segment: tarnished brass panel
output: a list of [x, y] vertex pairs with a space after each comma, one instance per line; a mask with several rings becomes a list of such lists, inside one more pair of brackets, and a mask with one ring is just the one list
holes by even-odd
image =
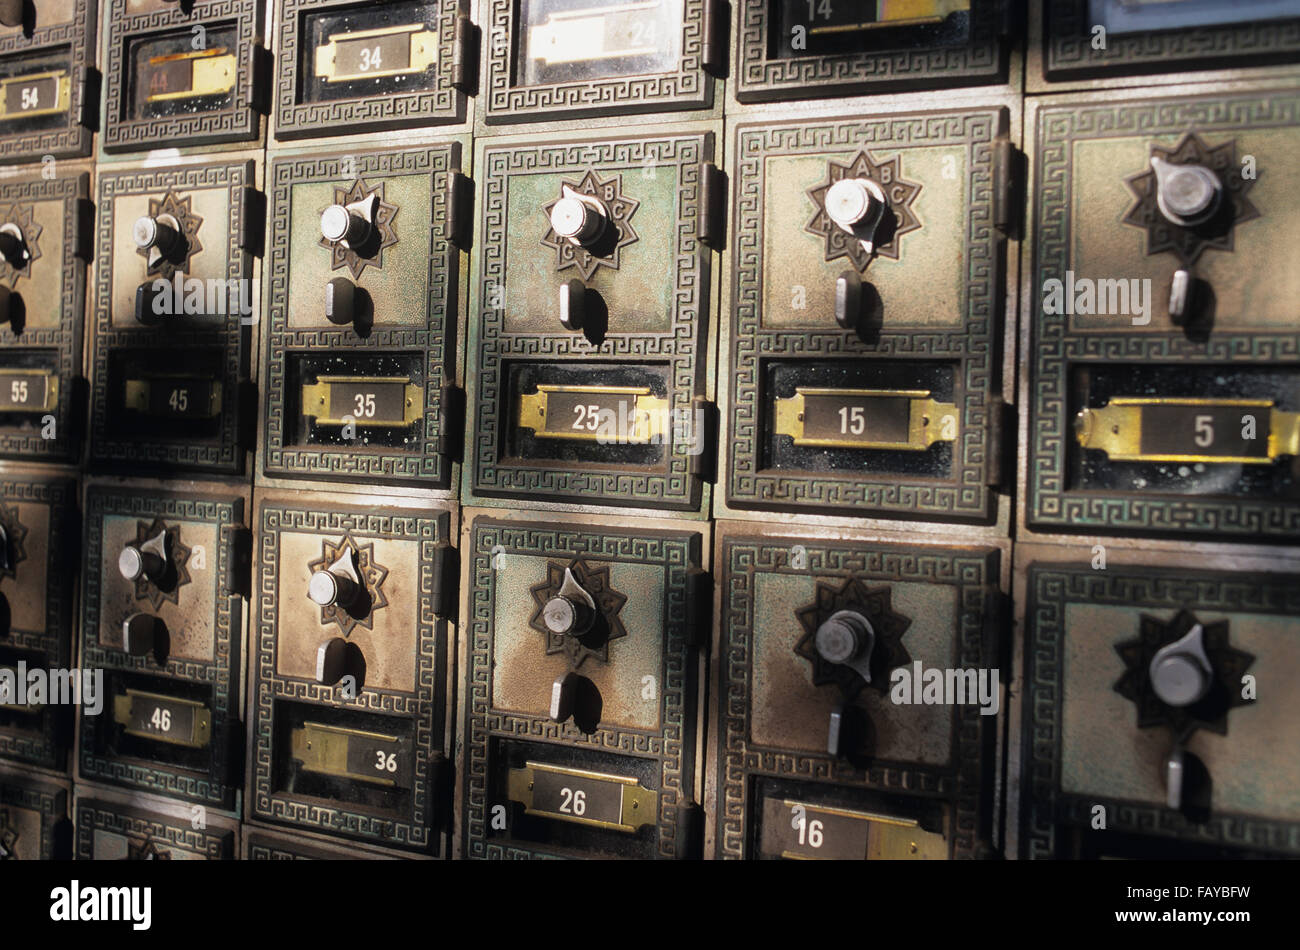
[[262, 46], [264, 0], [193, 0], [182, 5], [169, 0], [104, 0], [106, 55], [104, 67], [107, 113], [101, 141], [105, 151], [142, 151], [149, 148], [257, 140], [263, 128], [262, 116], [269, 110], [269, 56]]
[[735, 96], [743, 103], [858, 94], [1004, 81], [1007, 75], [1009, 47], [1020, 26], [1010, 16], [1015, 4], [1005, 0], [870, 0], [822, 3], [804, 0], [739, 0]]
[[[272, 241], [268, 263], [268, 321], [263, 466], [266, 473], [283, 477], [327, 478], [448, 488], [452, 474], [448, 433], [461, 425], [462, 409], [450, 393], [455, 369], [460, 256], [453, 227], [454, 186], [468, 181], [460, 174], [461, 143], [451, 142], [415, 149], [330, 155], [279, 153], [270, 165]], [[344, 227], [343, 237], [333, 232], [329, 215], [337, 215]]]
[[87, 490], [86, 563], [81, 664], [104, 670], [104, 710], [97, 716], [81, 713], [79, 773], [83, 777], [232, 809], [242, 786], [242, 681], [245, 651], [245, 618], [251, 538], [246, 525], [246, 497], [229, 494], [176, 494], [151, 488], [112, 488], [94, 484]]
[[81, 365], [86, 266], [90, 253], [89, 174], [74, 165], [64, 165], [53, 178], [35, 172], [0, 184], [0, 312], [0, 456], [53, 461], [74, 461], [80, 452], [81, 414], [78, 410], [84, 387]]
[[727, 9], [715, 0], [590, 0], [581, 4], [552, 0], [490, 0], [481, 7], [486, 36], [486, 122], [514, 123], [597, 114], [609, 115], [708, 108], [713, 103], [717, 77], [724, 74]]
[[718, 858], [978, 858], [992, 855], [995, 804], [989, 791], [997, 767], [994, 746], [1004, 695], [998, 648], [999, 554], [998, 550], [746, 534], [742, 525], [725, 522], [719, 544], [721, 608], [714, 658], [713, 708], [716, 718], [710, 746], [714, 856]]
[[710, 495], [702, 474], [712, 447], [711, 381], [708, 366], [711, 252], [704, 240], [713, 220], [705, 194], [717, 185], [712, 132], [590, 141], [485, 140], [478, 163], [483, 221], [472, 289], [467, 378], [472, 413], [465, 456], [473, 468], [467, 489], [476, 498], [534, 499], [547, 502], [699, 511]]
[[[1139, 847], [1144, 857], [1274, 856], [1300, 853], [1300, 770], [1295, 758], [1278, 752], [1296, 745], [1300, 703], [1291, 687], [1300, 669], [1300, 602], [1294, 575], [1198, 570], [1185, 558], [1165, 558], [1138, 565], [1034, 562], [1027, 571], [1024, 717], [1022, 769], [1022, 857], [1036, 858], [1127, 856]], [[1196, 676], [1183, 680], [1181, 670], [1197, 668]], [[1194, 680], [1197, 692], [1179, 692]]]
[[96, 231], [96, 265], [91, 379], [91, 460], [102, 466], [138, 471], [186, 469], [235, 474], [244, 469], [249, 437], [244, 421], [248, 411], [251, 350], [259, 303], [255, 285], [254, 256], [260, 254], [262, 221], [252, 159], [226, 162], [139, 168], [99, 173]]
[[1006, 254], [1007, 194], [1013, 163], [1006, 108], [985, 108], [853, 118], [743, 123], [736, 127], [732, 190], [735, 195], [727, 378], [726, 499], [732, 509], [800, 511], [825, 515], [987, 521], [994, 517], [1000, 492], [1003, 418], [1000, 321], [1007, 293], [999, 276]]
[[696, 641], [708, 594], [700, 568], [702, 534], [600, 523], [505, 521], [479, 515], [471, 526], [469, 643], [464, 743], [468, 759], [482, 765], [464, 772], [462, 792], [463, 854], [475, 858], [562, 856], [665, 858], [692, 857], [698, 847], [695, 798], [695, 746], [699, 660]]
[[21, 4], [21, 21], [11, 26], [0, 25], [0, 160], [6, 164], [41, 161], [47, 165], [53, 160], [89, 155], [99, 110], [96, 64], [99, 7], [96, 0], [44, 0]]
[[68, 837], [70, 792], [66, 786], [25, 772], [0, 770], [0, 860], [66, 860], [69, 856], [67, 843]]
[[473, 74], [480, 37], [470, 20], [468, 0], [398, 0], [358, 4], [350, 0], [285, 0], [277, 5], [277, 53], [276, 138], [282, 140], [368, 130], [381, 130], [462, 122], [467, 113], [467, 97], [477, 89], [477, 76]]
[[1029, 317], [1027, 519], [1037, 530], [1196, 535], [1227, 541], [1291, 540], [1300, 532], [1300, 469], [1295, 432], [1300, 396], [1295, 327], [1300, 286], [1290, 251], [1300, 239], [1300, 218], [1292, 196], [1300, 184], [1300, 99], [1293, 88], [1239, 87], [1235, 91], [1173, 96], [1154, 94], [1039, 100], [1032, 105], [1036, 157], [1033, 262], [1027, 287], [1026, 311]]
[[312, 498], [274, 495], [260, 498], [257, 564], [258, 614], [251, 668], [254, 725], [251, 734], [250, 816], [258, 820], [434, 855], [445, 855], [450, 804], [445, 766], [449, 755], [447, 625], [452, 595], [448, 582], [450, 517], [446, 510], [402, 507], [398, 499], [371, 496], [362, 508], [313, 493]]
[[78, 786], [75, 808], [75, 859], [80, 860], [147, 860], [158, 861], [233, 860], [238, 857], [239, 822], [210, 810], [197, 817], [190, 806], [180, 806], [145, 797], [126, 799], [104, 793], [92, 786]]
[[[76, 549], [76, 483], [62, 478], [19, 477], [9, 473], [0, 483], [0, 666], [17, 672], [24, 670], [61, 670], [73, 667], [72, 631], [76, 569], [69, 558]], [[57, 770], [65, 770], [71, 742], [72, 706], [24, 703], [16, 695], [0, 712], [0, 758]]]

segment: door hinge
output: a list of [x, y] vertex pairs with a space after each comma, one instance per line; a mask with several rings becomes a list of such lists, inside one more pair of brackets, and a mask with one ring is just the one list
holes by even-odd
[[266, 205], [265, 194], [250, 186], [246, 186], [242, 189], [241, 202], [241, 218], [238, 239], [240, 248], [257, 257], [262, 256], [263, 250]]
[[993, 140], [993, 221], [995, 228], [1005, 236], [1011, 236], [1014, 230], [1018, 211], [1018, 170], [1020, 166], [1019, 156], [1010, 138], [1002, 136]]
[[221, 540], [226, 556], [224, 575], [222, 579], [222, 596], [236, 596], [251, 597], [252, 530], [240, 525], [226, 525], [221, 527]]
[[447, 385], [441, 388], [440, 399], [441, 414], [436, 453], [445, 456], [458, 457], [463, 438], [463, 424], [465, 417], [465, 391], [453, 385]]
[[[691, 402], [691, 415], [688, 427], [690, 435], [687, 445], [689, 453], [688, 474], [711, 483], [714, 479], [718, 422], [718, 413], [716, 405], [711, 401], [697, 397]], [[674, 426], [674, 438], [681, 430]]]
[[476, 90], [478, 67], [479, 29], [466, 14], [459, 14], [456, 19], [451, 72], [451, 85], [467, 94], [472, 95]]
[[472, 243], [472, 225], [474, 206], [474, 181], [457, 170], [453, 170], [448, 174], [446, 219], [447, 239], [458, 248], [468, 251]]
[[988, 405], [988, 439], [985, 458], [986, 474], [985, 485], [996, 489], [1002, 485], [1005, 472], [1015, 466], [1008, 463], [1009, 448], [1005, 436], [1007, 432], [1015, 433], [1015, 424], [1012, 415], [1013, 407], [1002, 400], [1001, 396], [991, 396]]
[[723, 247], [725, 235], [727, 181], [725, 173], [711, 162], [701, 163], [700, 181], [699, 240], [718, 251]]
[[457, 575], [455, 551], [449, 544], [439, 544], [434, 548], [431, 560], [434, 585], [432, 600], [433, 613], [438, 617], [445, 620], [452, 620], [457, 590]]
[[706, 0], [704, 6], [702, 30], [703, 41], [702, 66], [709, 73], [718, 77], [725, 77], [727, 73], [728, 47], [727, 39], [729, 14], [729, 6], [722, 0]]
[[710, 643], [711, 639], [713, 589], [712, 578], [709, 572], [697, 566], [692, 565], [687, 568], [687, 618], [686, 641], [689, 646], [696, 649], [705, 647]]

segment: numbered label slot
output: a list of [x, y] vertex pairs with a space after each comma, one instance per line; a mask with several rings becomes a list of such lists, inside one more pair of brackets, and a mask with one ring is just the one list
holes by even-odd
[[51, 411], [58, 405], [59, 391], [59, 377], [52, 370], [21, 368], [0, 368], [0, 413], [42, 413]]
[[220, 381], [188, 376], [157, 376], [148, 378], [126, 380], [124, 406], [128, 410], [156, 417], [172, 419], [211, 419], [219, 416], [222, 408], [222, 385]]
[[26, 683], [20, 681], [20, 676], [25, 676], [26, 670], [9, 664], [0, 664], [0, 710], [27, 716], [37, 715], [47, 707], [44, 701], [32, 701], [36, 698], [28, 692]]
[[207, 346], [188, 346], [171, 350], [116, 347], [108, 352], [108, 390], [111, 402], [106, 421], [110, 437], [135, 441], [153, 438], [216, 439], [220, 437], [222, 422], [229, 412], [233, 395], [225, 383], [226, 355], [221, 348]]
[[408, 449], [415, 443], [426, 418], [425, 378], [422, 356], [417, 353], [322, 355], [312, 354], [288, 354], [290, 418], [286, 422], [286, 442], [296, 445], [347, 447], [352, 450], [379, 449]]
[[761, 852], [764, 857], [810, 860], [947, 860], [948, 847], [944, 835], [924, 830], [916, 820], [889, 816], [831, 806], [775, 797], [765, 797], [762, 806]]
[[71, 95], [71, 80], [66, 70], [56, 70], [11, 77], [0, 80], [0, 122], [17, 118], [59, 114], [68, 111]]
[[396, 76], [421, 72], [436, 64], [438, 47], [437, 35], [421, 22], [399, 26], [330, 35], [327, 42], [316, 49], [315, 62], [315, 75], [330, 83]]
[[222, 48], [149, 57], [146, 81], [147, 101], [153, 103], [204, 96], [222, 95], [233, 90], [237, 79], [237, 58]]
[[615, 442], [621, 439], [630, 443], [643, 443], [664, 439], [668, 431], [669, 404], [667, 399], [654, 396], [648, 387], [616, 387], [539, 385], [536, 393], [520, 394], [518, 411], [519, 425], [532, 430], [536, 438], [566, 439]]
[[205, 748], [210, 744], [212, 727], [211, 714], [207, 706], [201, 703], [149, 692], [127, 689], [124, 695], [114, 696], [114, 719], [129, 735], [193, 749]]
[[526, 814], [627, 833], [636, 833], [640, 828], [657, 823], [657, 793], [639, 785], [635, 778], [625, 777], [528, 761], [523, 768], [510, 770], [508, 780], [510, 800], [523, 805]]
[[1269, 399], [1162, 398], [1158, 397], [1116, 397], [1100, 408], [1079, 410], [1075, 423], [1076, 436], [1082, 448], [1102, 451], [1113, 461], [1200, 463], [1267, 464], [1284, 456], [1300, 456], [1300, 413], [1279, 411]]
[[238, 29], [233, 23], [208, 27], [204, 35], [202, 48], [194, 48], [194, 37], [189, 30], [160, 36], [154, 35], [130, 41], [128, 59], [130, 74], [128, 79], [129, 93], [123, 100], [124, 119], [143, 119], [176, 116], [226, 109], [234, 105], [240, 77], [240, 65], [238, 57]]
[[840, 0], [779, 0], [779, 15], [772, 17], [773, 43], [784, 57], [839, 55], [870, 51], [963, 45], [970, 37], [973, 0], [874, 0], [847, 3]]
[[776, 434], [792, 437], [794, 445], [922, 451], [939, 441], [952, 442], [957, 438], [958, 414], [956, 405], [933, 400], [929, 390], [879, 390], [796, 387], [793, 397], [776, 399]]
[[397, 736], [306, 721], [292, 732], [292, 755], [305, 771], [383, 786], [410, 789], [412, 785], [412, 754], [409, 741]]
[[417, 421], [423, 411], [423, 390], [406, 377], [331, 376], [318, 378], [316, 383], [303, 386], [302, 392], [303, 414], [319, 426], [344, 426], [352, 423], [359, 427], [409, 427]]
[[523, 25], [521, 81], [525, 84], [550, 83], [672, 71], [680, 54], [683, 8], [681, 0], [609, 0], [576, 6], [564, 0], [520, 0], [520, 19]]
[[437, 86], [440, 66], [439, 11], [436, 3], [373, 3], [340, 9], [335, 8], [305, 15], [303, 34], [307, 41], [299, 55], [298, 70], [302, 92], [299, 102], [362, 98], [431, 90]]

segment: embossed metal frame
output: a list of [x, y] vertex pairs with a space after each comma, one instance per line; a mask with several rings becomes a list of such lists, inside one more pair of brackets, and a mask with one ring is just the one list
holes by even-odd
[[[1038, 294], [1027, 298], [1030, 329], [1027, 521], [1036, 528], [1058, 531], [1135, 532], [1162, 534], [1212, 534], [1223, 541], [1290, 541], [1300, 534], [1300, 502], [1127, 492], [1073, 491], [1067, 488], [1067, 444], [1073, 436], [1068, 416], [1070, 368], [1078, 365], [1134, 362], [1172, 365], [1279, 364], [1300, 359], [1300, 338], [1293, 332], [1235, 332], [1215, 330], [1207, 343], [1196, 343], [1175, 327], [1167, 333], [1071, 332], [1068, 315], [1043, 314]], [[1177, 134], [1193, 127], [1202, 133], [1228, 132], [1245, 124], [1254, 129], [1300, 124], [1300, 94], [1286, 90], [1061, 104], [1039, 106], [1035, 119], [1034, 242], [1031, 287], [1043, 287], [1046, 279], [1066, 274], [1069, 257], [1073, 143], [1077, 140], [1136, 134], [1152, 137]]]
[[[479, 163], [482, 227], [466, 369], [474, 387], [475, 422], [467, 435], [466, 453], [472, 457], [471, 492], [485, 496], [544, 498], [550, 502], [584, 498], [584, 503], [699, 510], [703, 493], [702, 478], [693, 473], [687, 445], [672, 443], [665, 474], [627, 473], [588, 465], [582, 470], [566, 470], [539, 464], [504, 465], [497, 458], [498, 428], [510, 418], [501, 363], [512, 358], [563, 362], [570, 358], [618, 360], [632, 366], [639, 359], [668, 358], [672, 383], [668, 388], [672, 411], [690, 412], [694, 398], [704, 396], [708, 370], [706, 361], [711, 253], [698, 238], [701, 163], [711, 160], [713, 145], [711, 132], [672, 136], [634, 137], [611, 141], [576, 141], [487, 147]], [[513, 175], [569, 173], [580, 177], [588, 169], [641, 168], [653, 159], [673, 167], [679, 183], [671, 220], [677, 222], [671, 329], [662, 333], [611, 334], [598, 349], [566, 332], [505, 333], [502, 309], [488, 309], [492, 285], [505, 286], [505, 237], [510, 225], [506, 181]]]
[[1177, 812], [1151, 803], [1067, 793], [1061, 789], [1063, 703], [1064, 699], [1065, 609], [1070, 602], [1177, 611], [1192, 604], [1196, 610], [1300, 616], [1300, 588], [1293, 577], [1279, 574], [1212, 572], [1132, 566], [1097, 572], [1087, 564], [1029, 564], [1025, 621], [1021, 788], [1021, 858], [1057, 858], [1057, 831], [1062, 825], [1089, 828], [1095, 804], [1106, 807], [1108, 831], [1137, 833], [1190, 842], [1300, 854], [1300, 823], [1216, 810], [1204, 825], [1193, 825]]
[[[58, 327], [46, 329], [27, 327], [17, 336], [8, 322], [0, 326], [0, 345], [5, 353], [55, 349], [58, 353], [59, 397], [55, 412], [56, 438], [44, 439], [37, 428], [28, 434], [0, 428], [0, 456], [7, 458], [26, 458], [55, 462], [75, 462], [79, 455], [82, 435], [75, 424], [77, 391], [82, 379], [82, 346], [84, 327], [86, 284], [86, 262], [79, 251], [82, 203], [89, 201], [89, 174], [83, 171], [69, 176], [46, 179], [40, 177], [0, 183], [0, 204], [62, 200], [64, 204], [62, 243], [63, 255], [60, 272], [60, 323]], [[19, 291], [32, 283], [18, 284]]]
[[[879, 542], [835, 541], [745, 535], [743, 531], [726, 533], [721, 543], [720, 584], [722, 598], [716, 652], [720, 659], [714, 672], [718, 719], [711, 743], [715, 751], [717, 795], [713, 813], [716, 829], [714, 858], [746, 859], [751, 817], [751, 780], [754, 776], [821, 783], [888, 792], [904, 789], [929, 799], [944, 800], [952, 810], [951, 853], [954, 858], [990, 857], [990, 846], [979, 835], [993, 802], [982, 799], [983, 772], [997, 768], [991, 760], [981, 769], [982, 749], [994, 724], [974, 704], [954, 708], [951, 765], [943, 767], [907, 762], [880, 762], [863, 771], [842, 760], [756, 745], [750, 739], [749, 709], [752, 696], [754, 607], [753, 580], [758, 573], [841, 579], [855, 577], [884, 582], [916, 582], [951, 585], [958, 590], [959, 662], [965, 668], [996, 666], [998, 654], [989, 636], [989, 596], [997, 588], [999, 553], [996, 549], [917, 548]], [[796, 570], [789, 565], [794, 544], [804, 547], [809, 566]], [[793, 613], [790, 627], [798, 627]]]
[[0, 38], [0, 57], [43, 51], [47, 48], [70, 45], [69, 74], [71, 89], [66, 124], [61, 128], [19, 135], [0, 135], [0, 162], [7, 164], [28, 161], [48, 154], [60, 159], [90, 155], [94, 128], [99, 106], [98, 101], [87, 101], [87, 96], [96, 92], [94, 76], [97, 59], [98, 0], [74, 0], [73, 19], [67, 22], [35, 29], [30, 39], [20, 30]]
[[[266, 279], [270, 289], [266, 314], [268, 325], [265, 384], [268, 406], [279, 406], [282, 411], [264, 413], [263, 469], [266, 474], [287, 477], [335, 478], [447, 486], [452, 468], [451, 459], [442, 449], [446, 430], [444, 390], [454, 369], [456, 322], [459, 252], [450, 240], [447, 224], [448, 176], [460, 167], [460, 143], [451, 142], [409, 150], [373, 152], [328, 156], [301, 155], [274, 159], [270, 168], [271, 216]], [[431, 179], [432, 204], [425, 219], [423, 209], [414, 209], [413, 221], [427, 220], [430, 245], [428, 264], [427, 324], [423, 327], [374, 325], [364, 340], [345, 327], [290, 328], [288, 308], [292, 245], [290, 221], [293, 186], [303, 182], [341, 182], [343, 162], [350, 161], [357, 177], [380, 180], [385, 176], [427, 172]], [[364, 354], [370, 352], [423, 351], [425, 402], [418, 448], [414, 451], [352, 452], [347, 447], [287, 446], [285, 408], [293, 403], [287, 388], [288, 367], [286, 353], [290, 347], [300, 352], [319, 351]]]
[[[245, 193], [254, 187], [254, 164], [251, 159], [232, 162], [100, 172], [99, 176], [95, 244], [96, 251], [90, 426], [90, 462], [115, 467], [181, 468], [235, 474], [243, 471], [246, 446], [239, 444], [241, 415], [244, 410], [241, 388], [248, 374], [251, 328], [229, 318], [219, 326], [211, 328], [136, 327], [114, 329], [111, 319], [115, 212], [113, 198], [122, 195], [221, 187], [227, 188], [227, 214], [226, 279], [253, 279], [252, 255], [240, 245], [245, 226]], [[159, 347], [214, 346], [224, 352], [223, 395], [219, 444], [205, 445], [179, 439], [144, 443], [126, 439], [111, 440], [105, 435], [110, 407], [108, 360], [110, 350], [117, 346], [154, 346]]]
[[486, 0], [485, 50], [487, 85], [485, 120], [489, 125], [570, 118], [586, 114], [618, 115], [708, 108], [712, 102], [714, 79], [704, 69], [706, 0], [684, 0], [681, 53], [676, 71], [672, 72], [548, 84], [512, 85], [513, 61], [519, 43], [515, 31], [517, 0]]
[[[435, 568], [437, 549], [448, 543], [449, 515], [444, 511], [389, 508], [374, 512], [344, 507], [301, 507], [276, 501], [260, 501], [254, 573], [257, 604], [255, 665], [251, 669], [250, 715], [256, 717], [250, 733], [249, 818], [349, 837], [382, 845], [442, 854], [446, 846], [443, 830], [451, 802], [437, 800], [440, 789], [433, 787], [435, 761], [451, 759], [443, 741], [446, 728], [446, 624], [434, 612], [435, 587], [442, 581]], [[315, 798], [298, 798], [274, 788], [275, 700], [286, 699], [332, 709], [339, 708], [335, 687], [281, 676], [276, 672], [276, 651], [280, 532], [288, 530], [419, 541], [419, 609], [415, 635], [417, 642], [416, 689], [410, 693], [366, 687], [345, 708], [407, 718], [412, 723], [414, 759], [411, 814], [397, 819], [352, 806], [338, 805]]]
[[805, 57], [785, 59], [770, 56], [768, 39], [771, 29], [770, 0], [732, 0], [740, 6], [736, 43], [736, 99], [743, 103], [793, 99], [808, 96], [843, 96], [897, 90], [901, 88], [934, 88], [1005, 81], [1008, 65], [1011, 3], [1001, 0], [983, 4], [972, 18], [972, 34], [969, 43], [959, 47], [902, 52], [896, 51]]
[[[203, 803], [228, 810], [233, 809], [243, 781], [236, 753], [242, 746], [244, 723], [239, 717], [239, 686], [243, 672], [243, 619], [238, 595], [223, 590], [223, 579], [230, 575], [232, 553], [227, 532], [244, 525], [246, 501], [240, 496], [181, 495], [92, 485], [87, 489], [84, 552], [86, 568], [80, 655], [82, 667], [143, 673], [180, 682], [212, 687], [212, 734], [207, 772], [199, 775], [194, 770], [128, 758], [115, 758], [95, 752], [97, 731], [112, 728], [111, 713], [79, 717], [79, 773], [82, 777]], [[219, 542], [206, 572], [214, 587], [213, 642], [213, 661], [169, 657], [165, 667], [159, 668], [151, 657], [133, 657], [119, 649], [106, 648], [99, 643], [103, 549], [103, 523], [106, 516], [123, 516], [149, 520], [213, 523]]]
[[[260, 114], [256, 109], [254, 83], [261, 38], [265, 0], [192, 0], [187, 4], [168, 4], [162, 9], [134, 15], [127, 13], [127, 0], [107, 0], [106, 16], [105, 113], [101, 145], [106, 152], [147, 150], [150, 146], [212, 144], [252, 140], [260, 135]], [[129, 67], [126, 56], [128, 38], [197, 24], [200, 19], [209, 29], [216, 20], [237, 22], [239, 56], [242, 60], [234, 93], [235, 101], [230, 108], [162, 119], [123, 119], [124, 100], [130, 85], [124, 73]]]
[[214, 827], [197, 829], [187, 820], [98, 800], [79, 798], [76, 803], [75, 859], [94, 860], [94, 833], [101, 831], [128, 837], [140, 837], [201, 855], [208, 860], [234, 860], [237, 856], [236, 832], [232, 829]]
[[[993, 225], [994, 142], [1007, 115], [1001, 106], [885, 116], [873, 119], [848, 118], [738, 125], [732, 187], [735, 195], [731, 275], [732, 286], [726, 498], [729, 505], [742, 509], [794, 509], [827, 514], [878, 514], [886, 517], [986, 521], [993, 517], [997, 495], [988, 483], [990, 424], [1001, 389], [1000, 332], [1005, 306], [1005, 240]], [[761, 312], [765, 158], [777, 151], [793, 155], [850, 153], [868, 147], [877, 155], [931, 145], [963, 145], [968, 153], [967, 259], [961, 306], [965, 320], [951, 329], [883, 328], [873, 344], [844, 329], [763, 329]], [[762, 418], [768, 410], [760, 380], [762, 359], [789, 357], [827, 359], [841, 356], [863, 359], [886, 358], [956, 360], [960, 365], [954, 387], [961, 400], [961, 424], [954, 448], [951, 480], [921, 479], [889, 474], [874, 477], [825, 473], [802, 474], [760, 469]]]
[[299, 103], [297, 97], [302, 19], [308, 14], [357, 5], [357, 0], [279, 0], [275, 113], [277, 139], [285, 140], [366, 130], [374, 131], [455, 123], [464, 118], [466, 95], [452, 85], [453, 67], [458, 16], [465, 13], [465, 0], [438, 0], [438, 86], [435, 90], [319, 102]]
[[[462, 845], [464, 857], [488, 859], [554, 857], [555, 853], [528, 843], [495, 841], [487, 835], [491, 773], [502, 766], [490, 760], [489, 746], [493, 737], [525, 739], [568, 748], [634, 754], [660, 762], [656, 843], [659, 858], [689, 857], [677, 822], [678, 808], [691, 800], [694, 781], [695, 718], [689, 714], [694, 701], [691, 667], [696, 657], [688, 639], [688, 571], [700, 563], [701, 533], [691, 530], [671, 531], [627, 529], [502, 521], [481, 517], [474, 521], [471, 545], [467, 667], [463, 703]], [[663, 683], [660, 698], [660, 730], [648, 730], [602, 725], [589, 735], [570, 724], [556, 724], [547, 716], [500, 710], [492, 706], [495, 577], [491, 561], [499, 545], [507, 558], [513, 555], [617, 561], [662, 566], [665, 573], [664, 602]]]
[[59, 824], [68, 820], [69, 791], [61, 786], [50, 785], [29, 776], [0, 771], [0, 806], [8, 805], [36, 811], [41, 815], [40, 860], [59, 860], [68, 856], [57, 853], [60, 843]]
[[1105, 49], [1093, 49], [1087, 0], [1047, 0], [1043, 12], [1043, 72], [1048, 80], [1119, 74], [1135, 74], [1239, 66], [1255, 66], [1272, 62], [1284, 62], [1300, 53], [1300, 18], [1205, 26], [1157, 32], [1145, 31], [1106, 37]]
[[[39, 631], [11, 629], [5, 645], [41, 652], [50, 668], [70, 668], [73, 661], [72, 637], [75, 573], [66, 569], [77, 542], [72, 517], [77, 505], [77, 487], [75, 481], [60, 478], [46, 479], [8, 475], [0, 483], [0, 501], [47, 505], [50, 512], [50, 532], [46, 546], [45, 628]], [[39, 738], [33, 739], [0, 730], [0, 758], [27, 763], [61, 771], [65, 768], [71, 742], [71, 720], [59, 721], [69, 710], [49, 705], [43, 714]]]

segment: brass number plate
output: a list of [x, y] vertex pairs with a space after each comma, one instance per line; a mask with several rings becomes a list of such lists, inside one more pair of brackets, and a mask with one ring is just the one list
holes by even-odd
[[55, 71], [8, 78], [0, 81], [0, 120], [15, 119], [31, 116], [40, 116], [64, 112], [68, 109], [70, 100], [70, 77], [65, 71]]
[[929, 390], [863, 390], [798, 387], [793, 397], [775, 400], [777, 434], [791, 436], [796, 445], [922, 451], [939, 441], [955, 441], [958, 430], [957, 406], [931, 400]]
[[58, 404], [58, 376], [47, 370], [0, 369], [0, 412], [45, 412], [53, 410]]
[[203, 704], [173, 697], [127, 689], [125, 695], [114, 697], [114, 719], [128, 734], [190, 748], [203, 748], [209, 744], [211, 737], [211, 714]]
[[655, 824], [657, 820], [657, 794], [638, 785], [636, 779], [548, 765], [529, 761], [524, 769], [511, 769], [508, 779], [509, 799], [524, 805], [526, 813], [606, 829], [634, 833], [643, 826]]
[[407, 377], [332, 376], [319, 378], [315, 384], [304, 385], [302, 391], [303, 416], [315, 417], [317, 425], [344, 425], [350, 422], [358, 426], [409, 426], [419, 418], [423, 407], [423, 395], [420, 387], [411, 383]]
[[179, 53], [149, 58], [146, 74], [148, 103], [228, 93], [235, 87], [237, 73], [236, 55], [225, 52], [225, 47], [216, 49]]
[[1080, 410], [1075, 421], [1076, 436], [1081, 447], [1105, 451], [1112, 461], [1267, 464], [1282, 456], [1300, 455], [1300, 414], [1277, 411], [1270, 400], [1260, 399], [1164, 398], [1122, 397], [1112, 398], [1104, 408]]
[[125, 386], [125, 408], [157, 417], [188, 418], [213, 418], [220, 415], [222, 406], [222, 384], [218, 381], [189, 377], [155, 377], [148, 379], [127, 379]]
[[25, 670], [21, 671], [11, 666], [0, 666], [0, 672], [7, 675], [0, 675], [0, 709], [31, 715], [38, 713], [44, 708], [44, 703], [23, 703], [18, 700], [25, 698], [25, 683], [20, 680], [20, 673], [25, 674]]
[[437, 36], [421, 23], [331, 35], [327, 43], [316, 50], [315, 75], [333, 82], [392, 76], [421, 72], [437, 61]]
[[539, 385], [535, 394], [521, 394], [519, 398], [519, 426], [534, 430], [536, 437], [620, 443], [644, 443], [663, 440], [668, 429], [668, 399], [655, 397], [646, 387], [619, 387]]
[[765, 855], [793, 859], [862, 860], [866, 859], [947, 860], [947, 843], [942, 835], [922, 830], [916, 821], [774, 798], [764, 798], [761, 848]]
[[393, 736], [308, 722], [292, 732], [292, 756], [302, 762], [304, 770], [389, 787], [411, 788], [412, 782], [412, 756], [407, 742]]
[[545, 23], [530, 28], [528, 40], [529, 56], [550, 65], [657, 54], [668, 38], [663, 35], [661, 0], [649, 0], [602, 7], [551, 13]]

